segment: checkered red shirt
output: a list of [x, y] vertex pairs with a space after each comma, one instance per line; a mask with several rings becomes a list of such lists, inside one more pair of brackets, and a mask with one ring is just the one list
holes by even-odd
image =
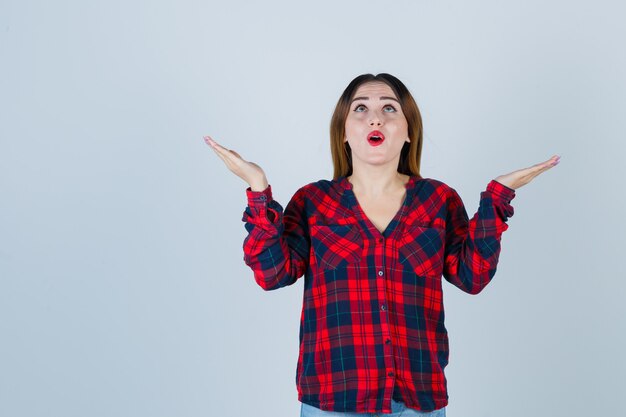
[[271, 186], [261, 192], [246, 191], [249, 200], [242, 219], [248, 232], [243, 245], [245, 262], [253, 271], [256, 282], [267, 291], [290, 285], [304, 274], [304, 290], [300, 329], [300, 348], [296, 374], [299, 401], [328, 411], [371, 413], [391, 413], [391, 398], [403, 401], [407, 407], [424, 411], [442, 408], [448, 404], [447, 383], [443, 370], [448, 363], [448, 338], [445, 326], [441, 277], [468, 293], [477, 295], [495, 275], [499, 255], [501, 235], [509, 226], [505, 223], [514, 211], [510, 203], [516, 192], [493, 179], [481, 195], [479, 209], [470, 221], [459, 194], [441, 181], [413, 176], [406, 185], [406, 197], [402, 206], [384, 232], [380, 233], [363, 212], [347, 179], [321, 180], [298, 189], [284, 210], [272, 197]]

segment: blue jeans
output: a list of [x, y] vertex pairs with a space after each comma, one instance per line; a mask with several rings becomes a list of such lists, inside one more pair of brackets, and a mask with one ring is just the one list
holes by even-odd
[[392, 399], [392, 414], [374, 413], [364, 413], [338, 412], [324, 411], [313, 406], [301, 402], [301, 417], [372, 417], [386, 416], [393, 417], [446, 417], [445, 408], [446, 407], [428, 412], [424, 412], [409, 408], [402, 402], [398, 402]]

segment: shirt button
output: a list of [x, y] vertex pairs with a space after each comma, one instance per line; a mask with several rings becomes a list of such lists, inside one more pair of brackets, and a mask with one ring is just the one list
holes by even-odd
[[383, 239], [382, 238], [378, 238], [378, 243], [382, 243], [383, 241]]
[[388, 372], [388, 376], [393, 377], [394, 376], [394, 372], [390, 372], [392, 371]]
[[379, 270], [378, 273], [379, 276], [383, 276], [383, 271], [381, 270]]
[[384, 305], [385, 304], [381, 305], [381, 310], [385, 311], [386, 310], [386, 306]]
[[390, 339], [386, 339], [385, 342], [388, 346], [391, 342], [391, 340]]
[[266, 201], [267, 198], [266, 195], [261, 195], [260, 198], [262, 201]]

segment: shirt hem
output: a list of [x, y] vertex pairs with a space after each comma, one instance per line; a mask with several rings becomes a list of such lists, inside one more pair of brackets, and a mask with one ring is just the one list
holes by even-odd
[[[303, 395], [299, 394], [298, 399], [300, 402], [317, 408], [323, 411], [333, 412], [364, 413], [391, 413], [393, 410], [377, 409], [373, 408], [368, 410], [364, 402], [359, 402], [355, 403], [356, 407], [332, 408], [330, 408], [328, 402], [311, 402], [303, 401]], [[430, 410], [422, 409], [412, 403], [408, 403], [402, 399], [407, 408], [419, 411], [426, 412], [430, 412], [444, 408], [448, 405], [448, 400], [438, 401], [434, 401], [435, 408]], [[363, 405], [363, 407], [358, 407], [359, 405]]]

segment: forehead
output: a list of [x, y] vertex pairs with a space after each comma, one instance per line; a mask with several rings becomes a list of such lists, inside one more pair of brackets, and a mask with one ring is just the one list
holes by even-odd
[[364, 96], [369, 97], [388, 96], [392, 97], [397, 98], [390, 86], [385, 83], [381, 82], [368, 82], [359, 86], [356, 91], [354, 97], [359, 97]]

